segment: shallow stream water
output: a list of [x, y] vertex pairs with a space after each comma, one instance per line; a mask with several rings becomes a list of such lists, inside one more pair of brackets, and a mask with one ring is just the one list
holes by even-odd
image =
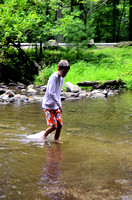
[[49, 140], [45, 142], [41, 140], [29, 140], [27, 136], [41, 131], [46, 129], [46, 122], [44, 114], [41, 107], [41, 103], [15, 104], [0, 105], [0, 199], [5, 200], [61, 200], [132, 200], [132, 113], [132, 92], [125, 92], [124, 94], [118, 95], [104, 99], [88, 99], [76, 101], [65, 101], [63, 104], [63, 128], [61, 134], [61, 140], [65, 143], [61, 144], [55, 144]]

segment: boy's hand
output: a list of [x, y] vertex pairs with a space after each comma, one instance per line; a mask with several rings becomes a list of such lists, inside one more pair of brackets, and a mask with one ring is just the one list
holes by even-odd
[[60, 112], [62, 113], [62, 107], [59, 107]]

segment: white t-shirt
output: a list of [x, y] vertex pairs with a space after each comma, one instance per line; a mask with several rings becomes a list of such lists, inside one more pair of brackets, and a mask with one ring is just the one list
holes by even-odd
[[52, 109], [54, 110], [59, 108], [60, 106], [61, 108], [61, 101], [60, 97], [63, 84], [64, 80], [64, 78], [63, 78], [56, 72], [54, 72], [50, 77], [48, 81], [47, 88], [46, 92], [43, 98], [42, 105], [43, 108], [46, 109]]

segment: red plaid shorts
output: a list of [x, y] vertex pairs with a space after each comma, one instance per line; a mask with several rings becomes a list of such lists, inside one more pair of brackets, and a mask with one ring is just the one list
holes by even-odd
[[47, 124], [48, 126], [52, 126], [53, 124], [56, 125], [57, 125], [57, 123], [61, 124], [62, 126], [62, 117], [61, 113], [59, 109], [55, 110], [49, 109], [44, 109], [44, 110], [46, 117]]

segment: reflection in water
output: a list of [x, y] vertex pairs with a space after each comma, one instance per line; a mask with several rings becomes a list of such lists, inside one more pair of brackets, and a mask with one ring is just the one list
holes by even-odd
[[62, 190], [61, 183], [61, 175], [60, 164], [62, 157], [61, 149], [61, 145], [59, 144], [55, 144], [51, 145], [50, 142], [45, 142], [45, 146], [47, 154], [46, 155], [46, 162], [42, 171], [41, 180], [39, 184], [41, 187], [41, 191], [43, 194], [43, 195], [48, 197], [52, 199], [61, 200], [61, 194]]

